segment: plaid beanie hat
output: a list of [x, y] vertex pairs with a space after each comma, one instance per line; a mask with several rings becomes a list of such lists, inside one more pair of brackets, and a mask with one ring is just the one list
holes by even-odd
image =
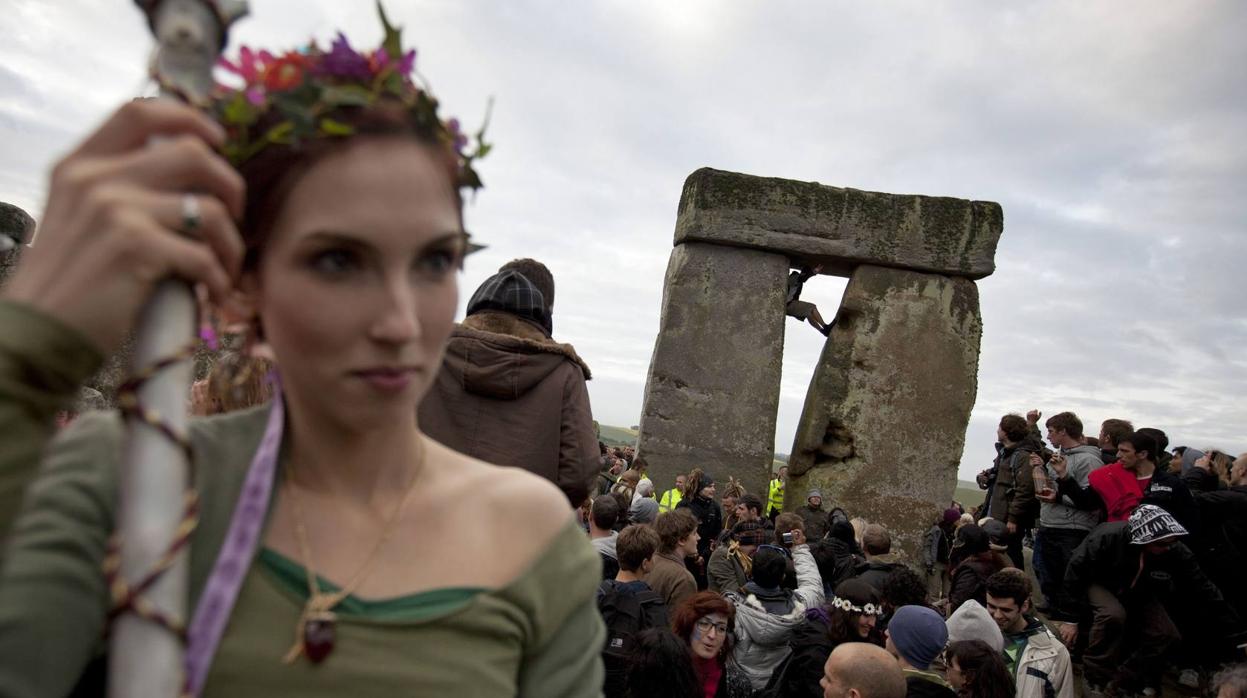
[[469, 316], [481, 311], [490, 310], [505, 312], [536, 323], [548, 334], [552, 334], [552, 318], [542, 293], [535, 285], [519, 272], [512, 270], [504, 270], [490, 277], [475, 291], [468, 303], [467, 312]]
[[751, 521], [738, 523], [731, 529], [731, 537], [742, 545], [760, 545], [768, 541], [768, 537], [767, 532], [763, 525], [757, 522]]
[[1128, 520], [1128, 528], [1132, 544], [1142, 545], [1168, 538], [1187, 535], [1188, 531], [1168, 512], [1155, 505], [1143, 504], [1138, 507]]

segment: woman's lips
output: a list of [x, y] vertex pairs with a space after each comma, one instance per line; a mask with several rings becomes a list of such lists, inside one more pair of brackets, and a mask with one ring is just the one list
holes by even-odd
[[388, 393], [397, 393], [406, 390], [414, 380], [417, 369], [413, 367], [397, 367], [393, 368], [379, 368], [367, 369], [353, 372], [353, 374], [378, 391]]

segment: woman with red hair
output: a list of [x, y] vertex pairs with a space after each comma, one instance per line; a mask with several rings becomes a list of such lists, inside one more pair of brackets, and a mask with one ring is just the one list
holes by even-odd
[[753, 692], [747, 677], [731, 657], [732, 636], [735, 620], [735, 609], [731, 602], [715, 592], [703, 591], [685, 598], [675, 609], [672, 617], [673, 631], [687, 644], [694, 669], [700, 681], [705, 698], [745, 698]]

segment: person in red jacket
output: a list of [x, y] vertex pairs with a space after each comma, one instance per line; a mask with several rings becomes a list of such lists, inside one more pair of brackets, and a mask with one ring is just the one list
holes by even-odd
[[1190, 491], [1179, 477], [1158, 468], [1153, 456], [1159, 449], [1156, 439], [1148, 433], [1136, 432], [1120, 440], [1118, 447], [1118, 462], [1099, 468], [1088, 475], [1088, 487], [1082, 488], [1069, 476], [1066, 460], [1058, 453], [1049, 462], [1058, 479], [1058, 493], [1069, 497], [1080, 509], [1103, 509], [1109, 522], [1125, 521], [1142, 504], [1153, 504], [1166, 510], [1188, 531], [1197, 538], [1199, 529], [1198, 510]]

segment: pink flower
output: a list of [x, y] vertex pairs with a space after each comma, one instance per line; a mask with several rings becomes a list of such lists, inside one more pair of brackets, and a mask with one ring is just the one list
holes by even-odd
[[[238, 60], [236, 64], [222, 57], [218, 62], [221, 67], [241, 77], [248, 84], [253, 84], [259, 82], [261, 65], [257, 63], [257, 57], [249, 47], [243, 46], [240, 50]], [[268, 53], [262, 51], [262, 55]]]

